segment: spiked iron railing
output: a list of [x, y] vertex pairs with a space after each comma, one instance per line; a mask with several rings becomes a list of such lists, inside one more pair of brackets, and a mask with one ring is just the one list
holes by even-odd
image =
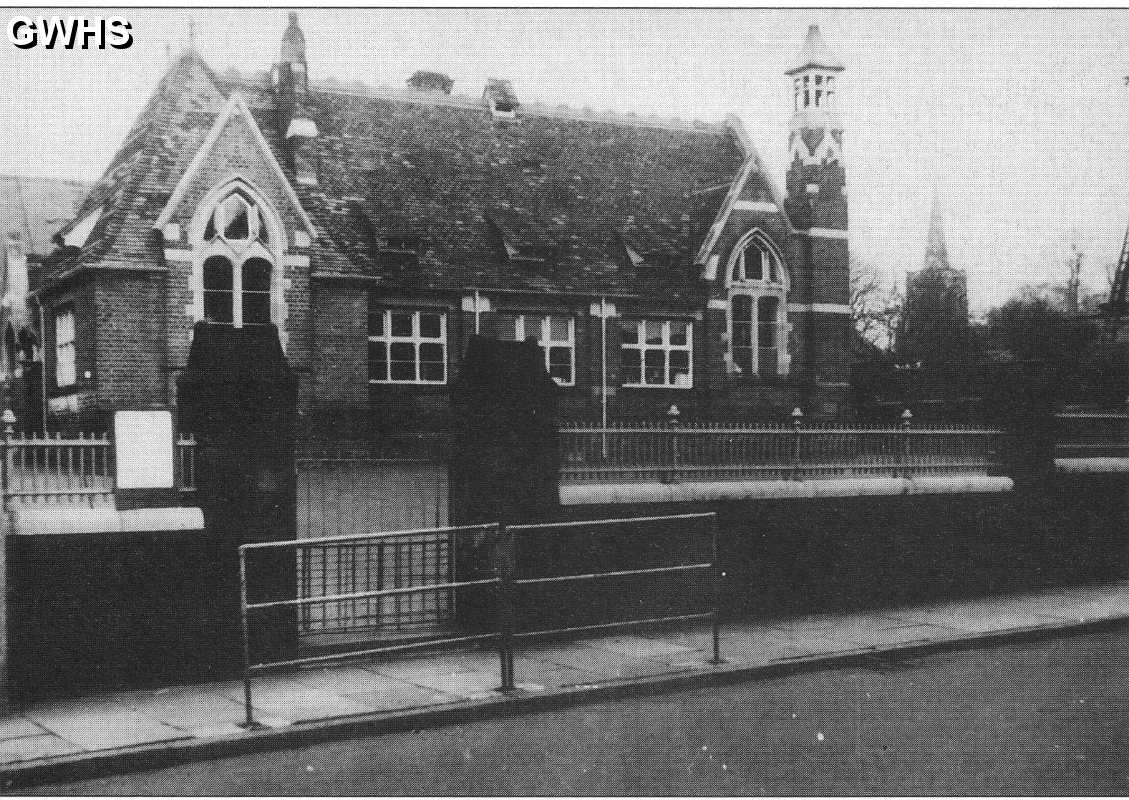
[[802, 414], [794, 414], [792, 424], [747, 424], [707, 423], [672, 425], [632, 423], [601, 428], [580, 424], [561, 427], [562, 482], [778, 480], [840, 477], [986, 474], [998, 467], [999, 430], [946, 426], [913, 427], [907, 412], [900, 427], [818, 424], [805, 426]]

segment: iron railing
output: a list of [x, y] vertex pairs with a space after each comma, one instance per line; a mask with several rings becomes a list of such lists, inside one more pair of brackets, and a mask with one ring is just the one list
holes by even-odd
[[3, 490], [5, 506], [56, 504], [94, 507], [112, 504], [115, 485], [115, 467], [111, 441], [107, 435], [81, 434], [64, 438], [62, 434], [43, 436], [14, 433], [9, 430], [0, 444], [3, 450]]
[[[712, 621], [712, 664], [720, 664], [720, 604], [722, 575], [718, 558], [716, 514], [710, 513], [513, 526], [490, 524], [240, 545], [239, 555], [245, 727], [255, 728], [252, 677], [271, 671], [313, 664], [338, 662], [416, 650], [494, 644], [499, 656], [500, 692], [515, 690], [514, 650], [517, 640], [586, 631], [607, 630], [703, 619]], [[476, 630], [401, 643], [362, 647], [343, 642], [330, 653], [260, 660], [252, 642], [262, 616], [276, 615], [266, 624], [305, 626], [310, 618], [356, 613], [359, 607], [376, 624], [381, 615], [391, 615], [393, 625], [400, 612], [393, 607], [403, 599], [424, 595], [449, 603], [456, 593], [468, 589], [481, 592], [476, 605]], [[555, 584], [587, 584], [636, 577], [652, 580], [658, 576], [706, 572], [710, 577], [710, 610], [698, 613], [662, 614], [574, 626], [553, 626], [536, 630], [518, 630], [518, 616], [530, 610], [518, 604], [529, 600], [521, 590]], [[709, 558], [632, 568], [544, 576], [518, 573], [522, 539], [545, 534], [551, 537], [573, 528], [616, 532], [666, 524], [708, 532]], [[458, 580], [456, 570], [428, 571], [402, 586], [356, 590], [357, 586], [329, 581], [317, 586], [300, 580], [294, 592], [292, 581], [266, 592], [269, 599], [251, 598], [252, 591], [264, 593], [264, 573], [279, 575], [279, 555], [298, 564], [312, 559], [311, 553], [334, 551], [333, 564], [352, 566], [373, 553], [373, 546], [401, 539], [432, 541], [445, 536], [450, 548], [473, 554], [466, 579]], [[255, 556], [266, 556], [265, 563], [256, 570]], [[297, 616], [292, 620], [276, 616], [289, 610]], [[295, 595], [278, 600], [280, 593]]]
[[[114, 443], [109, 435], [104, 433], [50, 434], [18, 433], [9, 428], [0, 439], [0, 486], [5, 508], [24, 506], [52, 505], [87, 507], [112, 507], [116, 484]], [[175, 463], [176, 487], [182, 492], [190, 493], [196, 490], [196, 442], [192, 434], [179, 434], [175, 443]]]
[[819, 424], [750, 424], [704, 423], [686, 425], [630, 424], [601, 427], [571, 425], [560, 428], [562, 482], [773, 480], [871, 476], [986, 474], [998, 466], [1000, 430], [948, 426], [911, 426], [907, 420], [901, 427]]
[[1103, 411], [1076, 411], [1056, 414], [1056, 456], [1063, 458], [1117, 457], [1129, 457], [1129, 412]]

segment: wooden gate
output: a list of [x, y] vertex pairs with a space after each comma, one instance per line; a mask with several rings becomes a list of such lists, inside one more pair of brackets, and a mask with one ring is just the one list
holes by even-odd
[[[337, 452], [297, 460], [297, 528], [299, 540], [445, 527], [447, 523], [448, 486], [446, 466], [432, 461], [370, 458], [362, 454]], [[453, 570], [449, 534], [430, 532], [415, 536], [368, 540], [363, 545], [305, 547], [300, 550], [298, 569], [300, 596], [337, 595], [450, 582]], [[321, 604], [303, 609], [299, 629], [305, 645], [330, 645], [362, 639], [385, 639], [434, 634], [453, 618], [453, 594], [441, 591]]]

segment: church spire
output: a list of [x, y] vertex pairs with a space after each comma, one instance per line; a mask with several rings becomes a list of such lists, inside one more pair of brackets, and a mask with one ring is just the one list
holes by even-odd
[[923, 266], [925, 270], [948, 270], [950, 267], [945, 239], [943, 211], [939, 197], [935, 191], [927, 241], [927, 246]]

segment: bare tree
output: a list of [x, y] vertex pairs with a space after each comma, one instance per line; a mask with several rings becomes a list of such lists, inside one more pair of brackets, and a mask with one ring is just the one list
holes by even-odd
[[850, 308], [855, 328], [864, 339], [880, 349], [889, 350], [893, 348], [895, 332], [904, 307], [904, 298], [876, 267], [852, 257], [850, 269]]

